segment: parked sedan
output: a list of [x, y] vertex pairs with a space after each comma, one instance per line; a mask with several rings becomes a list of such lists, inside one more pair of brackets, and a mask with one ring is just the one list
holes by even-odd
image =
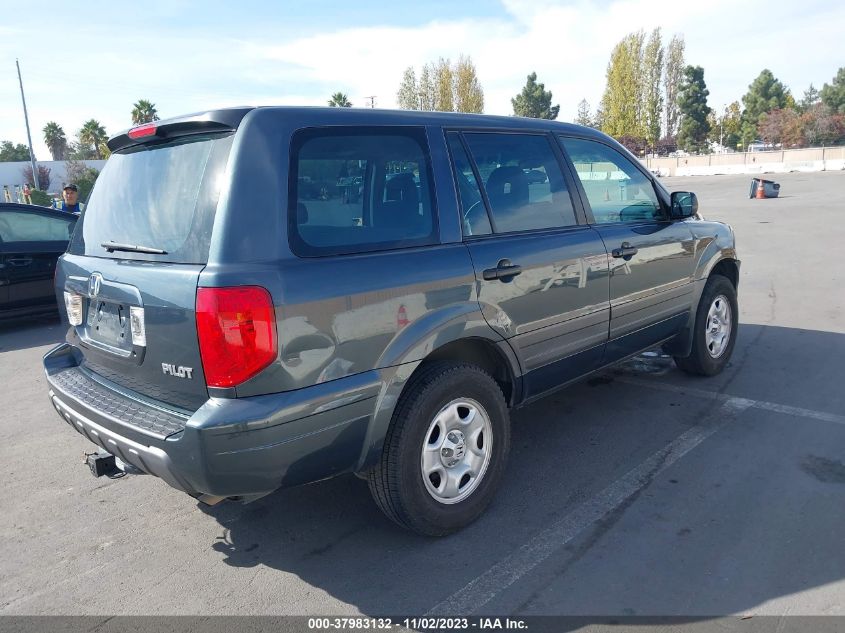
[[77, 220], [77, 216], [34, 205], [0, 203], [0, 319], [42, 314], [55, 313], [57, 309], [53, 279], [57, 259], [66, 249]]

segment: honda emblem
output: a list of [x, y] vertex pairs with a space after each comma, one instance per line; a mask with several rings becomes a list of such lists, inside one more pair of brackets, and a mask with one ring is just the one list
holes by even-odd
[[102, 279], [102, 274], [95, 272], [90, 275], [88, 282], [89, 293], [90, 297], [97, 297], [100, 291]]

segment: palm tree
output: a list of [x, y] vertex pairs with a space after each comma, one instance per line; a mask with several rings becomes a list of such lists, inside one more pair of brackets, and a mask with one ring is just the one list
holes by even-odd
[[49, 121], [43, 129], [44, 140], [52, 156], [53, 160], [64, 160], [67, 149], [67, 139], [64, 131], [62, 127], [54, 121]]
[[149, 101], [144, 99], [139, 99], [138, 102], [133, 105], [132, 113], [131, 113], [133, 125], [138, 125], [159, 120], [159, 117], [155, 105]]
[[78, 134], [79, 143], [92, 151], [98, 159], [102, 158], [101, 144], [105, 143], [108, 137], [104, 128], [96, 119], [91, 119], [84, 123]]
[[330, 100], [328, 102], [329, 107], [352, 107], [352, 103], [348, 99], [347, 95], [345, 93], [337, 92], [332, 95]]

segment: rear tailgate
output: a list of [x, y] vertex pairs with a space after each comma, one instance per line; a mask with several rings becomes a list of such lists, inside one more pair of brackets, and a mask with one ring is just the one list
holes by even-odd
[[195, 312], [198, 278], [207, 261], [219, 191], [232, 141], [232, 132], [204, 132], [171, 138], [152, 137], [143, 143], [124, 147], [113, 154], [100, 175], [65, 256], [59, 262], [56, 281], [60, 304], [66, 301], [82, 310], [77, 323], [71, 326], [66, 340], [79, 350], [80, 365], [114, 383], [176, 409], [195, 410], [208, 398], [198, 343]]

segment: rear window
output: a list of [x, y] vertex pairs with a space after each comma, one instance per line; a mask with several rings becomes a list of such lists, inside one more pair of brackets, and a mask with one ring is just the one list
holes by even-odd
[[356, 253], [429, 244], [434, 241], [435, 233], [431, 171], [424, 131], [406, 128], [360, 128], [338, 127], [302, 131], [293, 138], [291, 160], [289, 225], [291, 246], [296, 254], [303, 256]]
[[[145, 144], [113, 153], [97, 180], [81, 219], [81, 229], [75, 232], [69, 249], [71, 253], [99, 257], [186, 263], [206, 263], [222, 175], [233, 139], [231, 134], [224, 136], [191, 136], [163, 143]], [[117, 251], [109, 254], [102, 245], [105, 241], [164, 250], [167, 254], [155, 254]]]

